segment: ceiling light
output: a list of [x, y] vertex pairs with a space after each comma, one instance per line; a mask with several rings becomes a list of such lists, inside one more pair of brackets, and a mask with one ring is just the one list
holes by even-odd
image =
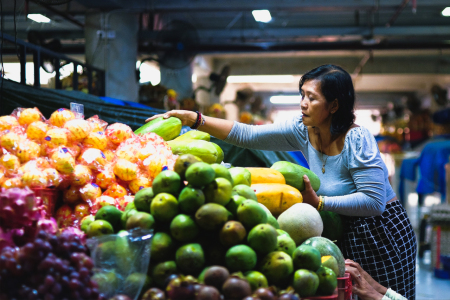
[[270, 13], [269, 10], [254, 10], [253, 9], [252, 14], [254, 18], [257, 22], [262, 22], [266, 23], [271, 21], [272, 18]]
[[290, 83], [294, 82], [294, 76], [292, 75], [246, 75], [244, 76], [230, 76], [227, 78], [227, 82], [230, 83]]
[[442, 15], [446, 17], [450, 17], [450, 7], [446, 7], [442, 12]]
[[41, 14], [28, 14], [27, 17], [32, 20], [39, 23], [50, 23], [51, 20], [47, 17]]
[[270, 97], [270, 102], [273, 104], [300, 104], [301, 97], [299, 96], [301, 95], [277, 95], [279, 96], [274, 96]]

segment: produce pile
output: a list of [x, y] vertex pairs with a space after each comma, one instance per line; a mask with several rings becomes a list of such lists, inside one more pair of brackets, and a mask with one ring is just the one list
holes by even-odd
[[151, 186], [153, 179], [164, 169], [172, 170], [176, 158], [165, 140], [157, 134], [151, 132], [138, 135], [134, 134], [130, 127], [124, 124], [117, 123], [109, 125], [95, 116], [88, 119], [76, 118], [75, 114], [69, 110], [61, 108], [54, 112], [48, 121], [36, 108], [18, 108], [10, 115], [0, 117], [0, 185], [4, 188], [22, 187], [39, 188], [54, 187], [63, 191], [64, 205], [55, 213], [59, 227], [78, 226], [83, 217], [94, 213], [104, 205], [113, 205], [123, 210], [128, 203], [133, 201], [133, 195], [140, 189]]
[[[150, 266], [147, 273], [142, 299], [220, 299], [221, 295], [226, 299], [241, 299], [253, 295], [256, 300], [260, 294], [273, 295], [272, 300], [284, 293], [283, 299], [295, 299], [317, 295], [332, 295], [337, 288], [337, 277], [344, 276], [344, 259], [338, 247], [328, 239], [320, 237], [323, 227], [322, 218], [311, 205], [301, 203], [301, 195], [299, 191], [285, 182], [283, 173], [288, 174], [289, 168], [278, 170], [266, 168], [228, 168], [218, 163], [208, 164], [192, 154], [183, 154], [177, 158], [173, 171], [165, 170], [156, 176], [151, 187], [138, 191], [132, 203], [128, 204], [123, 212], [112, 206], [103, 206], [94, 216], [84, 219], [82, 229], [91, 237], [114, 233], [135, 228], [154, 229], [155, 233], [152, 242]], [[107, 257], [114, 256], [117, 245], [99, 245], [101, 255]], [[118, 281], [113, 272], [109, 274], [111, 283]], [[283, 192], [287, 198], [281, 201]], [[258, 202], [266, 202], [270, 208]], [[273, 191], [262, 186], [273, 187]]]

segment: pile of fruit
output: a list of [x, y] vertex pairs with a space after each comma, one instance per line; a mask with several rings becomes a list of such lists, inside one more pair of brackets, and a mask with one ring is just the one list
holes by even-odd
[[[173, 171], [169, 170], [163, 171], [155, 177], [151, 187], [138, 191], [132, 203], [128, 204], [123, 212], [112, 206], [103, 206], [96, 214], [83, 220], [82, 227], [89, 237], [114, 233], [135, 228], [154, 229], [150, 263], [143, 292], [152, 287], [142, 299], [164, 299], [150, 297], [151, 292], [172, 299], [205, 299], [200, 291], [207, 286], [210, 294], [217, 295], [218, 300], [221, 294], [227, 299], [242, 299], [256, 293], [255, 300], [261, 288], [277, 297], [281, 289], [287, 289], [289, 297], [308, 297], [316, 295], [332, 295], [336, 289], [338, 276], [344, 276], [344, 259], [338, 247], [328, 239], [321, 237], [323, 223], [319, 213], [309, 205], [301, 203], [301, 195], [288, 205], [289, 199], [282, 202], [285, 206], [280, 212], [278, 203], [271, 208], [278, 220], [266, 206], [260, 203], [264, 199], [277, 199], [266, 190], [254, 191], [260, 183], [252, 184], [253, 179], [271, 181], [266, 175], [263, 179], [256, 179], [258, 174], [265, 171], [284, 177], [280, 172], [273, 169], [260, 170], [240, 168], [228, 169], [219, 163], [207, 164], [189, 153], [177, 157]], [[108, 257], [117, 255], [117, 245], [99, 245], [101, 255]], [[110, 275], [110, 282], [118, 282], [113, 271]], [[268, 184], [289, 185], [274, 182]]]
[[133, 201], [133, 195], [140, 189], [151, 186], [153, 179], [164, 169], [172, 170], [176, 157], [163, 138], [152, 132], [136, 135], [128, 125], [117, 123], [109, 125], [95, 116], [86, 120], [79, 118], [69, 110], [61, 108], [55, 111], [47, 121], [37, 108], [18, 108], [10, 115], [0, 117], [0, 186], [4, 188], [27, 187], [34, 189], [53, 187], [63, 191], [64, 205], [56, 212], [56, 218], [60, 227], [78, 226], [82, 218], [95, 212], [104, 205], [113, 205], [123, 210], [128, 203]]

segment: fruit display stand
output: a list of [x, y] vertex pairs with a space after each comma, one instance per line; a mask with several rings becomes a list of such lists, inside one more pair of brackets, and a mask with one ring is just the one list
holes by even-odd
[[430, 224], [433, 226], [431, 238], [431, 264], [434, 268], [435, 272], [435, 276], [439, 278], [450, 278], [450, 269], [447, 265], [443, 265], [442, 256], [450, 256], [450, 206], [447, 204], [443, 204], [441, 205], [436, 205], [431, 208], [429, 220]]

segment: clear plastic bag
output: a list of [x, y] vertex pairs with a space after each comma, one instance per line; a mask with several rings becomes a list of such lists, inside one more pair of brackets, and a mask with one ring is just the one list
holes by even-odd
[[137, 228], [132, 230], [122, 231], [117, 234], [103, 235], [91, 238], [87, 240], [87, 245], [91, 252], [91, 257], [94, 263], [94, 274], [93, 279], [98, 283], [100, 292], [108, 299], [118, 294], [123, 294], [127, 295], [132, 299], [137, 300], [147, 279], [147, 271], [150, 260], [151, 243], [153, 236], [153, 230], [145, 230]]

